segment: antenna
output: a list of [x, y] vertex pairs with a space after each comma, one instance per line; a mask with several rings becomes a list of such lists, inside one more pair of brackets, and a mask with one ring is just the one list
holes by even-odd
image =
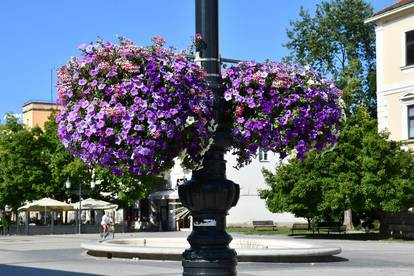
[[50, 70], [50, 101], [52, 105], [52, 109], [53, 107], [53, 66]]

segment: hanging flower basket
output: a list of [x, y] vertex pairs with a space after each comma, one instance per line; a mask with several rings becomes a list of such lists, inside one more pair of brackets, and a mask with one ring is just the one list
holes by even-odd
[[81, 49], [82, 53], [80, 57], [73, 57], [66, 65], [59, 69], [57, 85], [59, 93], [59, 101], [63, 108], [56, 119], [59, 125], [58, 133], [62, 142], [71, 152], [89, 165], [100, 164], [118, 174], [128, 172], [143, 175], [159, 173], [173, 165], [173, 159], [180, 155], [183, 157], [183, 165], [189, 169], [197, 169], [202, 162], [203, 156], [212, 141], [212, 136], [215, 130], [212, 111], [213, 103], [213, 96], [209, 91], [204, 80], [205, 72], [197, 65], [187, 60], [184, 55], [162, 47], [165, 42], [161, 37], [153, 38], [154, 44], [148, 47], [138, 47], [128, 40], [120, 38], [120, 44], [113, 44], [102, 40]]
[[289, 153], [296, 152], [298, 158], [305, 158], [305, 153], [312, 149], [321, 149], [327, 145], [332, 145], [336, 140], [343, 114], [343, 105], [340, 99], [341, 91], [330, 81], [321, 77], [318, 73], [308, 68], [292, 67], [273, 62], [261, 64], [253, 62], [243, 62], [224, 70], [223, 75], [225, 88], [224, 97], [231, 107], [229, 114], [232, 126], [233, 146], [234, 152], [238, 158], [238, 167], [248, 164], [256, 154], [259, 147], [265, 151], [270, 151], [279, 154], [280, 158], [284, 158]]

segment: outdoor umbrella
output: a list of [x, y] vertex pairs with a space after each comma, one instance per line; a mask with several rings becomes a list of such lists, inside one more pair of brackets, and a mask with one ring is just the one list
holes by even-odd
[[77, 209], [88, 210], [100, 210], [113, 209], [117, 209], [119, 205], [108, 202], [102, 200], [92, 199], [94, 198], [89, 198], [84, 200], [83, 201], [82, 199], [81, 204], [79, 202], [75, 203], [72, 204], [73, 208], [79, 210]]
[[[49, 198], [42, 198], [42, 199], [31, 202], [19, 208], [18, 207], [18, 211], [25, 211], [26, 213], [26, 234], [28, 234], [28, 212], [33, 211], [39, 211], [43, 212], [52, 211], [64, 211], [73, 210], [73, 208], [70, 204]], [[51, 221], [51, 233], [53, 233], [54, 226], [53, 219]], [[46, 215], [45, 217], [45, 225], [46, 223]]]
[[73, 206], [64, 202], [59, 201], [49, 198], [42, 198], [42, 199], [31, 202], [19, 208], [18, 207], [18, 211], [64, 211], [73, 210]]

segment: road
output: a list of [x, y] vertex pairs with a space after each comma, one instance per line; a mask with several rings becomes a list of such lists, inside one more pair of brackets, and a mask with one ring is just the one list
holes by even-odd
[[[35, 276], [63, 276], [110, 275], [121, 276], [144, 275], [182, 275], [181, 263], [173, 261], [161, 261], [95, 258], [87, 255], [79, 247], [80, 243], [97, 239], [97, 235], [91, 234], [78, 235], [30, 236], [0, 236], [0, 275], [9, 276], [26, 275]], [[239, 276], [302, 275], [319, 276], [323, 275], [330, 276], [354, 275], [373, 276], [383, 275], [414, 276], [414, 242], [362, 241], [309, 239], [309, 242], [323, 246], [339, 246], [344, 251], [332, 262], [305, 263], [239, 263], [237, 268]], [[145, 233], [121, 234], [116, 237], [184, 237], [189, 233], [177, 232], [165, 232], [163, 233]], [[265, 238], [292, 239], [292, 237], [276, 235]]]

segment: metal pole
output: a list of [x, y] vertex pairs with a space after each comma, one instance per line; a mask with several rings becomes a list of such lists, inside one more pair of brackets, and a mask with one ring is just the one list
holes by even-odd
[[53, 109], [53, 72], [54, 68], [53, 67], [50, 71], [50, 94], [52, 107]]
[[78, 226], [79, 228], [78, 233], [81, 234], [82, 216], [81, 218], [82, 212], [81, 198], [82, 190], [82, 181], [80, 181], [79, 188], [79, 217], [78, 222], [79, 220]]
[[193, 230], [187, 239], [191, 247], [184, 251], [182, 263], [183, 267], [183, 275], [187, 276], [200, 275], [218, 275], [225, 276], [236, 275], [237, 256], [235, 250], [228, 247], [232, 237], [225, 231], [227, 210], [236, 205], [239, 198], [239, 186], [226, 178], [226, 162], [224, 158], [225, 149], [231, 145], [231, 137], [224, 119], [224, 113], [225, 105], [223, 97], [223, 87], [220, 72], [219, 37], [219, 5], [218, 0], [195, 0], [196, 24], [196, 33], [201, 34], [205, 45], [197, 54], [198, 60], [207, 72], [207, 80], [208, 84], [215, 94], [215, 118], [219, 125], [211, 148], [206, 154], [202, 170], [192, 172], [192, 179], [179, 186], [179, 196], [183, 205], [189, 209], [193, 218]]

